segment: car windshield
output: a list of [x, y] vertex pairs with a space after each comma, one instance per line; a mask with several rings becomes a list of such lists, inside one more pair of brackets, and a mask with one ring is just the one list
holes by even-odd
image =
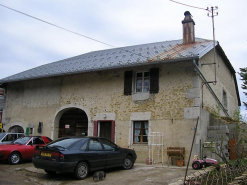
[[63, 148], [65, 149], [71, 146], [72, 145], [76, 142], [80, 140], [82, 140], [82, 138], [66, 138], [64, 139], [58, 140], [51, 143], [47, 145], [46, 146], [46, 147], [57, 148]]
[[5, 133], [1, 133], [0, 136], [0, 141], [6, 134]]
[[25, 136], [27, 137], [23, 137], [16, 139], [17, 140], [13, 141], [13, 144], [20, 144], [24, 145], [25, 144], [29, 141], [31, 137]]

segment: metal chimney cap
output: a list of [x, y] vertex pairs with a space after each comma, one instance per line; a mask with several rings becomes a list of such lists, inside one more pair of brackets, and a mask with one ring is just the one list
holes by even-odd
[[188, 11], [185, 11], [184, 16], [190, 15], [192, 14]]
[[193, 19], [192, 20], [192, 16], [190, 12], [189, 11], [185, 11], [185, 14], [184, 12], [185, 17], [183, 21], [182, 20], [182, 24], [189, 23], [189, 22], [193, 22], [194, 26], [195, 24], [195, 23]]

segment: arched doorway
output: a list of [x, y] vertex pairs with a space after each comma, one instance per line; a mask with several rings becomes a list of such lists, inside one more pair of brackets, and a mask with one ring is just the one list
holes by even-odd
[[24, 133], [24, 129], [20, 126], [16, 125], [11, 127], [8, 129], [9, 134], [10, 133]]
[[61, 117], [59, 123], [59, 130], [58, 137], [73, 136], [87, 136], [88, 126], [88, 118], [86, 114], [83, 110], [76, 108], [71, 108], [64, 112]]

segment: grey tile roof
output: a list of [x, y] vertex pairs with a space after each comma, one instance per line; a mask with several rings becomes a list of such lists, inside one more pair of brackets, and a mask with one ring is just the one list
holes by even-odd
[[[63, 75], [87, 72], [104, 70], [116, 68], [120, 68], [141, 65], [145, 65], [157, 62], [166, 61], [184, 60], [194, 58], [200, 58], [212, 49], [213, 49], [213, 41], [204, 39], [196, 38], [196, 42], [192, 44], [182, 45], [183, 40], [176, 40], [145, 44], [118, 48], [96, 51], [91, 52], [70, 58], [47, 64], [4, 78], [0, 80], [0, 84], [18, 81], [55, 76], [59, 76]], [[216, 46], [218, 43], [216, 41]]]

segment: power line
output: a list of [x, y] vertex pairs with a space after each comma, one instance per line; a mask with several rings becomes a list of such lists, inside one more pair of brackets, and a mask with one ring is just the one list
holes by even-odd
[[[106, 43], [90, 37], [75, 32], [62, 27], [51, 23], [35, 17], [30, 15], [14, 9], [3, 5], [1, 3], [0, 6], [4, 7], [11, 10], [19, 13], [32, 18], [42, 22], [53, 26], [69, 32], [83, 37], [100, 43], [111, 47], [116, 47], [112, 45]], [[149, 59], [149, 58], [140, 54], [124, 49], [120, 48], [117, 49], [122, 50], [126, 52], [129, 52], [136, 55]]]
[[180, 4], [186, 6], [199, 9], [206, 10], [207, 12], [207, 9], [193, 6], [181, 3], [176, 1], [170, 0], [172, 2]]
[[95, 39], [75, 32], [62, 27], [51, 23], [35, 17], [28, 14], [22, 12], [0, 4], [0, 6], [4, 7], [11, 10], [19, 13], [32, 18], [45, 23], [53, 26], [64, 30], [69, 32], [83, 37], [89, 39], [100, 43], [111, 47], [116, 47], [114, 46], [101, 41]]

